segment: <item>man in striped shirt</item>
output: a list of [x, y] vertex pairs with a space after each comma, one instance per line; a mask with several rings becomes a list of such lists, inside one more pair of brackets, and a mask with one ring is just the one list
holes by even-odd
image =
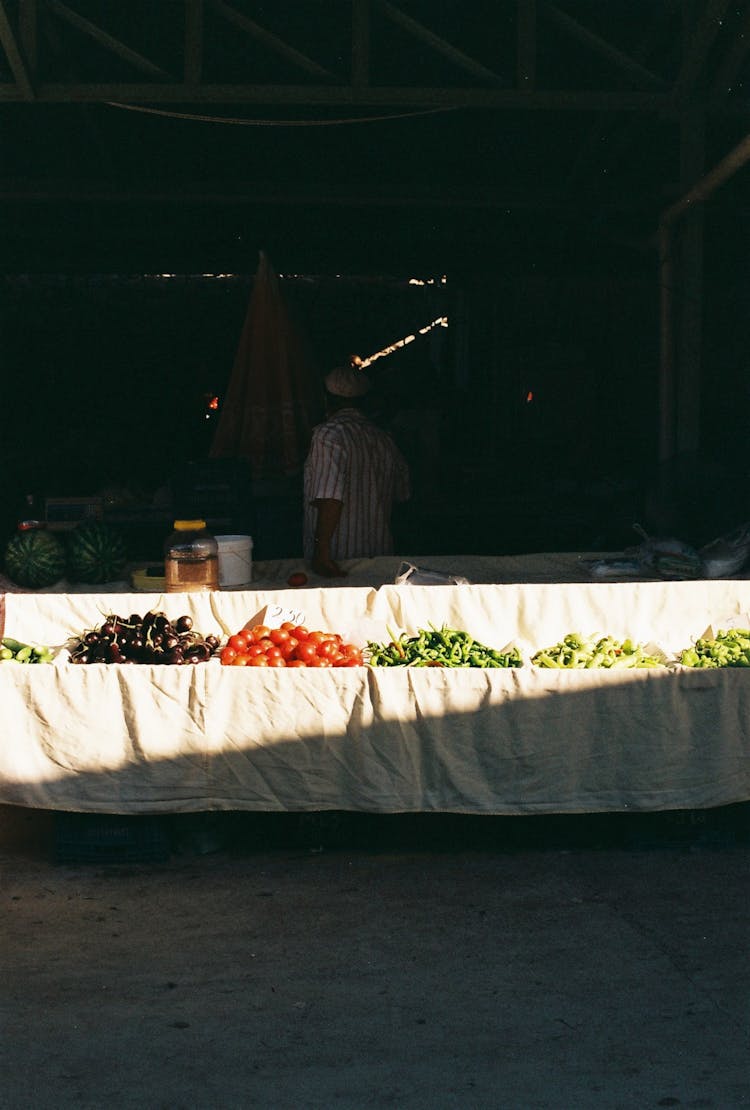
[[391, 436], [368, 418], [362, 407], [371, 383], [363, 371], [352, 366], [334, 369], [325, 378], [327, 420], [313, 429], [311, 444], [304, 471], [304, 557], [315, 572], [327, 577], [343, 576], [346, 572], [339, 565], [340, 560], [394, 553], [391, 525], [392, 503], [408, 500], [411, 491], [408, 466]]

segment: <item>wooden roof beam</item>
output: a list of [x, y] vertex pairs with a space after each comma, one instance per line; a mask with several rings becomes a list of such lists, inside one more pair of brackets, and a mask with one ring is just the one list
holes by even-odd
[[333, 78], [334, 74], [309, 57], [240, 12], [233, 8], [223, 0], [210, 0], [213, 8], [226, 20], [257, 40], [283, 58], [310, 74], [322, 78]]
[[666, 89], [667, 85], [666, 80], [586, 27], [569, 15], [552, 4], [544, 2], [543, 12], [561, 29], [599, 55], [619, 68], [630, 76], [638, 87], [658, 91]]
[[160, 67], [132, 49], [64, 4], [61, 0], [46, 0], [46, 7], [59, 17], [95, 41], [106, 50], [117, 55], [130, 64], [144, 72], [159, 77], [169, 77], [168, 73]]
[[[296, 105], [312, 106], [325, 105], [351, 108], [378, 107], [418, 108], [463, 107], [559, 111], [662, 112], [669, 106], [668, 96], [638, 90], [622, 91], [596, 90], [537, 90], [525, 92], [516, 89], [468, 87], [369, 86], [357, 89], [349, 85], [288, 85], [202, 84], [191, 86], [181, 83], [91, 83], [64, 81], [39, 84], [36, 89], [36, 101], [49, 103], [118, 102], [156, 104], [174, 103], [239, 105], [258, 104], [283, 106]], [[0, 104], [21, 100], [17, 85], [8, 82], [0, 85]]]
[[436, 52], [444, 56], [455, 65], [476, 77], [495, 83], [506, 84], [502, 77], [463, 52], [405, 13], [388, 0], [380, 0], [380, 7], [387, 18], [411, 35], [427, 45]]
[[6, 11], [4, 0], [0, 0], [0, 42], [6, 55], [13, 76], [22, 99], [30, 101], [35, 99], [34, 89], [28, 70]]

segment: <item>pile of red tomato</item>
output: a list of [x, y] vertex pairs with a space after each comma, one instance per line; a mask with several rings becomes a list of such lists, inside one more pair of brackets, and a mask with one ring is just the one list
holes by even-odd
[[265, 624], [243, 630], [229, 637], [228, 641], [219, 654], [222, 665], [264, 667], [350, 667], [363, 665], [362, 650], [354, 644], [345, 642], [340, 634], [323, 631], [310, 631], [304, 626], [286, 622], [278, 628], [269, 629]]

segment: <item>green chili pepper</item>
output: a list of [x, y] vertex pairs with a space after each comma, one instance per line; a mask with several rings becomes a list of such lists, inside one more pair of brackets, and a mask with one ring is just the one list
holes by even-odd
[[504, 653], [479, 643], [471, 634], [463, 630], [449, 628], [445, 625], [440, 628], [419, 629], [414, 637], [403, 633], [398, 637], [387, 627], [391, 642], [384, 644], [368, 643], [368, 662], [374, 666], [437, 666], [457, 668], [480, 667], [478, 668], [521, 666], [523, 661], [517, 649]]

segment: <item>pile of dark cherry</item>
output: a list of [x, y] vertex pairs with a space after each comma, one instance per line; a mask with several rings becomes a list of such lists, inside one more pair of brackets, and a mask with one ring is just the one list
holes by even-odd
[[215, 635], [203, 635], [193, 629], [193, 622], [190, 616], [184, 615], [171, 622], [164, 612], [147, 612], [144, 617], [134, 613], [126, 618], [113, 614], [107, 615], [99, 627], [82, 632], [71, 645], [71, 662], [78, 664], [101, 663], [136, 663], [181, 665], [205, 662], [214, 654], [220, 643]]

